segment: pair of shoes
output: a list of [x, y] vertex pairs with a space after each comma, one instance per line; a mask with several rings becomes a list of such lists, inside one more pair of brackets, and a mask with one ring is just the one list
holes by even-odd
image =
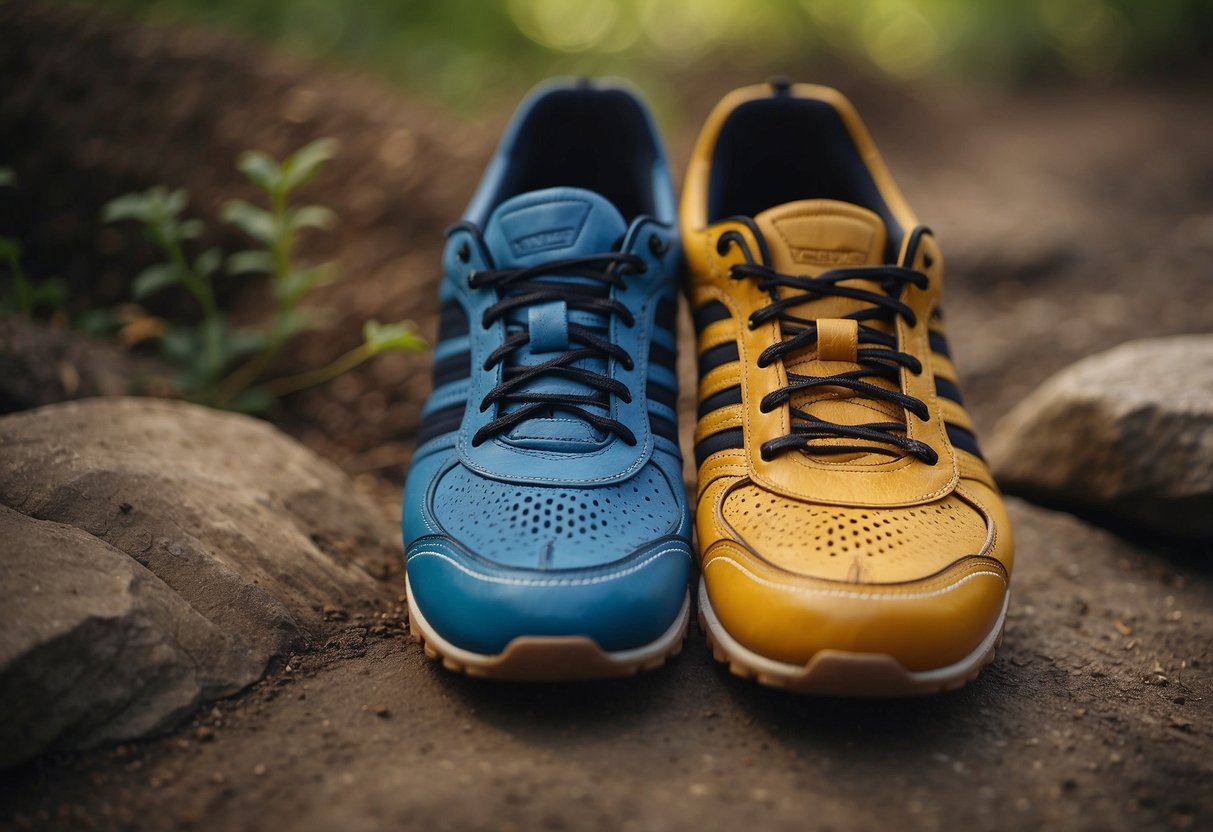
[[[1005, 620], [1013, 555], [1009, 522], [963, 408], [939, 307], [943, 260], [931, 234], [910, 212], [851, 105], [833, 89], [779, 82], [737, 90], [709, 116], [691, 159], [679, 209], [659, 138], [644, 103], [627, 87], [613, 82], [556, 82], [538, 89], [522, 104], [463, 219], [447, 233], [434, 378], [405, 492], [406, 591], [411, 632], [445, 667], [477, 676], [542, 681], [620, 676], [659, 666], [682, 648], [692, 610], [692, 564], [699, 562], [698, 617], [715, 655], [738, 674], [801, 693], [898, 696], [959, 687], [992, 659]], [[678, 282], [684, 272], [698, 340], [697, 510], [694, 525], [681, 473], [675, 364]]]

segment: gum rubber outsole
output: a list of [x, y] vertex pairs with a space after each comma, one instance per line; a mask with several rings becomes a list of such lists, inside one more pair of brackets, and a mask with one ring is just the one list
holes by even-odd
[[705, 587], [701, 580], [699, 592], [699, 623], [715, 659], [726, 665], [735, 676], [754, 680], [763, 685], [796, 693], [825, 696], [894, 697], [924, 695], [957, 689], [975, 678], [983, 667], [991, 662], [1002, 639], [1009, 599], [1009, 592], [995, 626], [971, 654], [953, 665], [928, 671], [910, 671], [891, 655], [830, 650], [821, 650], [804, 666], [780, 662], [762, 656], [738, 643], [724, 628], [712, 609]]
[[502, 653], [494, 655], [474, 653], [455, 646], [438, 635], [428, 623], [416, 605], [406, 578], [406, 592], [409, 628], [412, 639], [422, 645], [427, 658], [440, 662], [447, 670], [479, 678], [520, 681], [551, 682], [627, 677], [661, 667], [667, 660], [680, 652], [687, 636], [690, 618], [691, 598], [688, 590], [678, 616], [665, 633], [649, 645], [627, 651], [605, 651], [593, 640], [584, 636], [521, 636], [512, 640]]

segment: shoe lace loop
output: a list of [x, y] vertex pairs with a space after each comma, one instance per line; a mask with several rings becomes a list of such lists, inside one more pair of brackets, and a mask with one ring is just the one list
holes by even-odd
[[[585, 326], [570, 322], [567, 326], [570, 348], [539, 364], [529, 365], [509, 362], [516, 351], [530, 343], [529, 327], [524, 323], [511, 323], [509, 335], [483, 362], [486, 371], [504, 362], [503, 380], [487, 393], [479, 406], [482, 413], [494, 405], [522, 405], [488, 422], [471, 438], [474, 447], [547, 409], [569, 413], [601, 431], [614, 434], [630, 446], [637, 443], [634, 433], [621, 422], [586, 409], [589, 405], [609, 410], [612, 396], [631, 403], [631, 393], [623, 383], [587, 368], [573, 366], [579, 361], [596, 358], [614, 359], [629, 371], [635, 364], [628, 352]], [[565, 302], [567, 308], [618, 317], [628, 328], [636, 323], [630, 309], [610, 295], [612, 288], [624, 288], [624, 276], [646, 272], [646, 263], [636, 255], [614, 252], [555, 260], [525, 268], [492, 269], [474, 272], [467, 278], [470, 288], [496, 290], [499, 300], [485, 310], [481, 324], [486, 328], [515, 310], [555, 301]], [[583, 394], [541, 392], [530, 388], [541, 377], [558, 377], [578, 382], [593, 391]], [[541, 279], [553, 276], [573, 276], [592, 279], [592, 283], [553, 282]]]
[[[930, 411], [921, 399], [871, 383], [865, 379], [883, 379], [899, 386], [901, 368], [918, 375], [923, 369], [920, 360], [899, 349], [897, 336], [870, 325], [877, 322], [892, 324], [900, 317], [913, 327], [917, 322], [916, 312], [899, 298], [908, 285], [926, 290], [930, 281], [925, 273], [900, 265], [859, 266], [828, 270], [815, 277], [784, 274], [757, 262], [741, 234], [726, 231], [717, 249], [722, 252], [736, 243], [747, 260], [730, 268], [733, 280], [755, 280], [758, 288], [769, 296], [772, 302], [752, 312], [748, 323], [752, 329], [777, 320], [783, 338], [765, 350], [755, 359], [759, 367], [767, 367], [817, 345], [816, 320], [796, 313], [814, 301], [828, 297], [850, 298], [868, 305], [843, 316], [858, 322], [857, 369], [832, 375], [810, 376], [787, 371], [787, 384], [764, 396], [759, 407], [765, 413], [788, 404], [791, 415], [791, 432], [764, 442], [760, 450], [765, 461], [793, 451], [822, 456], [855, 453], [873, 453], [895, 457], [908, 454], [934, 466], [939, 456], [927, 443], [907, 437], [905, 422], [876, 422], [857, 425], [838, 424], [820, 418], [791, 403], [796, 394], [820, 388], [843, 388], [860, 397], [887, 402], [927, 422]], [[880, 292], [846, 283], [858, 280], [874, 282], [880, 285]], [[914, 231], [908, 251], [913, 252], [925, 227]], [[820, 440], [855, 440], [855, 444], [815, 444]]]

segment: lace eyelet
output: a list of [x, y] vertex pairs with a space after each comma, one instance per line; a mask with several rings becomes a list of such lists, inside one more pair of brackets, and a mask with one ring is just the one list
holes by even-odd
[[466, 279], [466, 281], [468, 288], [474, 289], [478, 288], [475, 282], [475, 279], [477, 275], [477, 271], [474, 269], [468, 272]]
[[457, 252], [457, 256], [461, 263], [466, 263], [470, 262], [471, 252], [470, 247], [466, 241], [462, 243]]
[[670, 250], [670, 243], [663, 241], [657, 234], [651, 234], [648, 240], [648, 246], [650, 253], [657, 257], [661, 257]]

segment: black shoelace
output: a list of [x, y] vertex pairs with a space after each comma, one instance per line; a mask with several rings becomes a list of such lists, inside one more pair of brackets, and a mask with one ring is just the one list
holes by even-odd
[[[865, 379], [880, 378], [899, 386], [901, 367], [917, 375], [923, 370], [920, 360], [900, 350], [896, 336], [864, 323], [877, 321], [891, 324], [900, 316], [913, 326], [918, 322], [916, 313], [899, 299], [907, 284], [925, 290], [929, 278], [921, 272], [902, 266], [887, 265], [833, 269], [814, 277], [782, 274], [755, 261], [741, 234], [727, 231], [719, 240], [718, 249], [723, 254], [732, 243], [740, 246], [747, 262], [731, 267], [732, 279], [755, 279], [759, 288], [770, 296], [772, 302], [751, 314], [749, 324], [752, 329], [778, 319], [783, 339], [762, 352], [757, 359], [758, 367], [767, 367], [817, 343], [816, 320], [799, 316], [792, 311], [823, 297], [846, 297], [872, 305], [844, 316], [859, 322], [857, 359], [858, 369], [829, 376], [807, 376], [788, 371], [786, 385], [764, 396], [759, 406], [764, 414], [788, 403], [791, 414], [791, 433], [764, 442], [760, 451], [766, 461], [796, 449], [811, 455], [874, 453], [895, 457], [908, 453], [933, 466], [939, 456], [928, 444], [907, 437], [905, 422], [879, 422], [848, 426], [823, 420], [790, 403], [795, 394], [823, 387], [843, 388], [865, 398], [892, 403], [925, 421], [929, 419], [929, 410], [921, 399], [873, 384]], [[882, 292], [844, 284], [855, 279], [879, 282]], [[818, 440], [840, 440], [877, 444], [813, 444]], [[923, 228], [915, 231], [908, 251], [914, 252]], [[781, 288], [799, 290], [799, 294], [780, 296]]]
[[[627, 351], [595, 333], [592, 329], [569, 322], [568, 327], [569, 349], [537, 365], [505, 364], [502, 381], [485, 396], [480, 405], [481, 413], [496, 404], [522, 404], [492, 420], [475, 433], [471, 443], [475, 446], [545, 411], [556, 410], [570, 413], [601, 431], [612, 433], [631, 446], [638, 441], [625, 424], [586, 409], [589, 405], [609, 410], [612, 395], [630, 404], [632, 395], [624, 384], [603, 374], [571, 365], [589, 358], [615, 359], [628, 371], [635, 365]], [[616, 252], [557, 260], [526, 268], [510, 268], [474, 272], [468, 277], [470, 287], [496, 289], [501, 300], [486, 309], [482, 322], [485, 328], [516, 309], [553, 301], [564, 301], [568, 308], [617, 316], [630, 328], [636, 321], [625, 305], [610, 297], [611, 288], [622, 288], [625, 275], [643, 273], [648, 268], [639, 256]], [[531, 340], [527, 325], [521, 324], [485, 360], [484, 369], [489, 371]], [[571, 379], [588, 387], [592, 392], [584, 394], [548, 393], [528, 389], [532, 382], [544, 376]], [[575, 276], [593, 279], [597, 283], [556, 283], [539, 279], [545, 276]]]

